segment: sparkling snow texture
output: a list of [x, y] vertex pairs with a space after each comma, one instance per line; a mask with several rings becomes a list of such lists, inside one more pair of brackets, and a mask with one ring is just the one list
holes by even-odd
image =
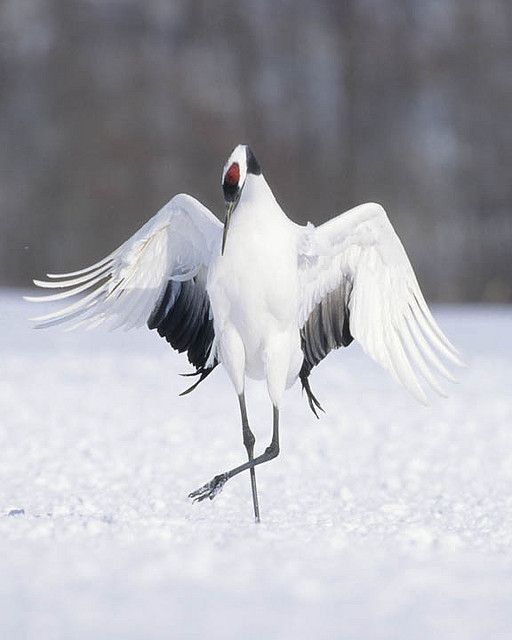
[[[2, 293], [0, 305], [0, 638], [9, 640], [198, 638], [219, 639], [436, 638], [471, 639], [512, 638], [512, 310], [508, 308], [435, 308], [440, 324], [471, 366], [458, 372], [461, 383], [447, 386], [451, 396], [426, 408], [413, 401], [355, 346], [333, 353], [311, 374], [312, 387], [328, 413], [317, 422], [297, 386], [287, 394], [282, 413], [281, 457], [257, 470], [263, 523], [252, 523], [249, 475], [233, 478], [215, 500], [192, 505], [186, 495], [219, 473], [245, 460], [236, 395], [220, 369], [187, 398], [176, 397], [191, 381], [176, 374], [190, 370], [185, 357], [177, 355], [154, 333], [34, 331], [26, 318], [41, 310], [21, 301], [19, 293]], [[263, 386], [249, 385], [248, 409], [260, 452], [268, 445], [272, 411]]]

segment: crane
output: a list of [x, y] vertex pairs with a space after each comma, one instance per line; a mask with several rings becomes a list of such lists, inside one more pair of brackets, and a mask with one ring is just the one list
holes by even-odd
[[[230, 478], [249, 470], [255, 521], [260, 520], [255, 468], [279, 456], [279, 409], [284, 392], [299, 379], [315, 416], [323, 408], [310, 387], [310, 372], [332, 350], [355, 342], [421, 402], [427, 402], [426, 387], [444, 396], [439, 378], [454, 379], [448, 365], [462, 365], [459, 355], [438, 326], [423, 297], [409, 259], [382, 206], [373, 202], [359, 205], [318, 226], [297, 224], [288, 218], [276, 200], [250, 147], [241, 143], [232, 151], [221, 173], [226, 212], [224, 224], [196, 199], [184, 193], [175, 196], [131, 238], [103, 259], [86, 268], [63, 274], [48, 274], [47, 281], [33, 280], [38, 287], [64, 290], [28, 300], [57, 303], [73, 297], [73, 303], [34, 319], [40, 328], [65, 323], [71, 328], [104, 325], [129, 329], [145, 325], [157, 331], [177, 352], [186, 352], [198, 379], [184, 394], [191, 391], [221, 364], [226, 370], [238, 397], [247, 461], [217, 476], [189, 495], [195, 502], [214, 498]], [[244, 390], [246, 377], [265, 381], [273, 410], [272, 438], [266, 450], [254, 456], [255, 438], [249, 424]]]

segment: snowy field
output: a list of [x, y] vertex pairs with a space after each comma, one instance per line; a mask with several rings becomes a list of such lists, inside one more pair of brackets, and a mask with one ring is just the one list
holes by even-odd
[[[186, 495], [218, 473], [245, 460], [236, 397], [223, 372], [218, 370], [189, 397], [176, 397], [189, 381], [176, 375], [189, 369], [184, 356], [177, 356], [157, 334], [144, 330], [129, 333], [34, 331], [26, 318], [41, 310], [19, 300], [21, 293], [2, 292], [0, 300], [0, 640], [95, 639], [360, 639], [512, 639], [512, 308], [452, 307], [434, 309], [442, 327], [471, 365], [459, 372], [460, 384], [450, 386], [450, 397], [426, 408], [415, 403], [355, 346], [330, 355], [312, 374], [312, 387], [328, 412], [317, 422], [297, 387], [288, 392], [282, 411], [282, 456], [257, 470], [263, 523], [253, 524], [249, 478], [245, 473], [230, 482], [213, 502], [191, 504]], [[256, 385], [248, 388], [249, 414], [260, 452], [270, 440], [271, 410], [263, 389]]]

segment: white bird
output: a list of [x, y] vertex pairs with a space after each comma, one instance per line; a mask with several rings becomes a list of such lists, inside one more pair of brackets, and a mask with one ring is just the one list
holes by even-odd
[[[72, 327], [94, 327], [103, 323], [128, 329], [148, 324], [180, 352], [185, 351], [199, 378], [192, 390], [221, 363], [225, 367], [238, 396], [242, 422], [243, 439], [249, 461], [218, 476], [189, 495], [195, 500], [213, 499], [229, 478], [250, 469], [255, 520], [260, 520], [254, 467], [275, 458], [279, 452], [279, 409], [284, 391], [300, 379], [314, 414], [321, 408], [308, 383], [311, 370], [332, 350], [358, 340], [365, 352], [422, 402], [426, 402], [425, 385], [443, 395], [438, 377], [454, 380], [443, 360], [461, 366], [459, 356], [431, 315], [405, 251], [382, 206], [374, 203], [362, 204], [317, 227], [295, 225], [280, 208], [251, 149], [245, 145], [237, 145], [223, 168], [222, 185], [226, 207], [225, 226], [197, 200], [183, 193], [174, 197], [130, 239], [101, 261], [85, 269], [61, 275], [48, 274], [49, 281], [34, 281], [39, 287], [68, 289], [59, 293], [30, 300], [52, 302], [79, 295], [78, 300], [62, 309], [34, 319], [41, 328], [65, 322]], [[261, 455], [254, 457], [255, 439], [248, 422], [244, 393], [245, 377], [265, 381], [273, 408], [273, 429], [271, 443]]]

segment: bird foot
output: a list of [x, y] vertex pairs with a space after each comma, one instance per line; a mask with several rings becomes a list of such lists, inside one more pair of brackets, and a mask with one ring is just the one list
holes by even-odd
[[198, 489], [190, 493], [188, 497], [192, 499], [195, 502], [200, 502], [208, 498], [212, 501], [216, 495], [222, 491], [224, 485], [228, 479], [228, 473], [224, 473], [218, 475]]

